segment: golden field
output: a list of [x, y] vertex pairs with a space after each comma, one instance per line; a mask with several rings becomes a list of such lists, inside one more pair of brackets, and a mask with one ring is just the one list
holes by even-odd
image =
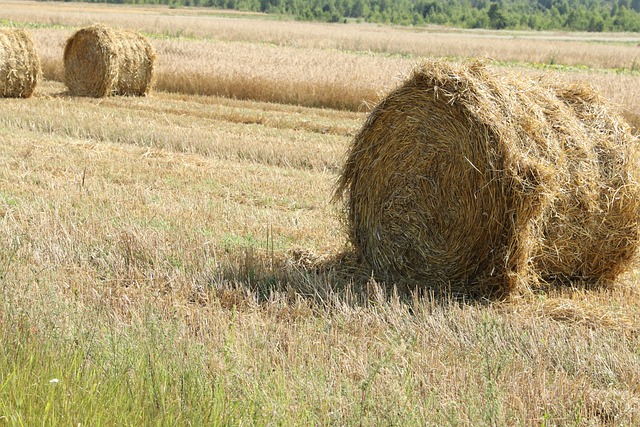
[[[373, 281], [352, 284], [349, 270], [335, 261], [347, 245], [340, 207], [330, 200], [348, 147], [373, 104], [404, 78], [423, 57], [487, 57], [495, 67], [509, 67], [556, 75], [559, 80], [587, 80], [603, 90], [637, 129], [640, 124], [639, 35], [620, 34], [491, 33], [439, 28], [397, 28], [358, 24], [300, 23], [264, 16], [196, 9], [18, 1], [3, 2], [2, 23], [28, 28], [41, 56], [45, 78], [32, 99], [0, 99], [0, 425], [62, 424], [116, 425], [570, 425], [583, 426], [634, 425], [640, 422], [640, 290], [633, 272], [608, 289], [564, 289], [507, 301], [461, 301], [428, 295], [396, 295]], [[63, 44], [76, 28], [97, 22], [143, 31], [158, 52], [157, 87], [150, 97], [73, 98], [61, 82]]]

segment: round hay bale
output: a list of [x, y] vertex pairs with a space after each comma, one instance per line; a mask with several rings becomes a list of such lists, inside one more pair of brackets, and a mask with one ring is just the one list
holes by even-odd
[[150, 92], [154, 83], [154, 73], [156, 56], [153, 48], [147, 39], [142, 35], [136, 32], [125, 30], [118, 30], [102, 25], [94, 25], [78, 31], [67, 40], [64, 52], [64, 79], [70, 93], [78, 96], [101, 97], [112, 95], [145, 96]]
[[344, 200], [350, 239], [358, 255], [380, 280], [419, 283], [427, 287], [445, 287], [453, 292], [495, 297], [557, 281], [605, 283], [627, 269], [634, 259], [639, 238], [640, 188], [638, 184], [637, 142], [620, 116], [591, 88], [578, 85], [560, 88], [549, 82], [509, 73], [499, 74], [480, 61], [458, 64], [435, 61], [423, 64], [399, 87], [390, 93], [374, 108], [352, 144], [337, 186], [336, 197]]
[[18, 29], [0, 29], [0, 97], [18, 97], [27, 98], [31, 96], [38, 84], [41, 76], [41, 71], [40, 60], [31, 37], [26, 31]]

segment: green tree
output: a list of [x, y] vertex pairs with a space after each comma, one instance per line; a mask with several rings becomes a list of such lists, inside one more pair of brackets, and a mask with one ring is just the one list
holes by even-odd
[[604, 22], [603, 18], [599, 15], [595, 15], [590, 18], [590, 21], [587, 30], [590, 32], [602, 32], [604, 29]]
[[494, 29], [502, 29], [506, 28], [507, 24], [505, 17], [502, 11], [497, 3], [491, 3], [487, 14], [489, 19], [490, 26]]
[[297, 19], [342, 22], [347, 17], [374, 22], [407, 25], [436, 24], [472, 28], [515, 29], [527, 28], [542, 30], [615, 31], [640, 31], [640, 0], [83, 0], [93, 2], [152, 4], [163, 4], [173, 6], [201, 6], [294, 15]]

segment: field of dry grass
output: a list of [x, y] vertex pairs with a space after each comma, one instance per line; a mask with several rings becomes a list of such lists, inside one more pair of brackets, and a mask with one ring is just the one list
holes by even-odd
[[[199, 10], [12, 1], [3, 3], [3, 17], [30, 28], [43, 58], [46, 78], [33, 99], [0, 99], [0, 425], [62, 424], [331, 425], [635, 425], [640, 422], [640, 289], [634, 272], [608, 290], [562, 290], [505, 301], [459, 301], [427, 295], [395, 295], [372, 281], [351, 283], [348, 263], [337, 262], [346, 242], [338, 206], [329, 201], [348, 145], [366, 117], [367, 106], [399, 81], [422, 56], [492, 56], [497, 66], [516, 66], [555, 74], [560, 79], [586, 79], [601, 87], [632, 119], [638, 115], [640, 78], [632, 69], [638, 52], [634, 35], [506, 34], [282, 22], [257, 16], [227, 16]], [[70, 98], [60, 80], [62, 46], [75, 27], [96, 21], [147, 31], [159, 55], [159, 88], [149, 98]], [[536, 64], [548, 61], [553, 51], [555, 69], [538, 70]]]
[[150, 7], [123, 6], [105, 13], [104, 5], [92, 4], [26, 2], [10, 1], [3, 7], [3, 17], [14, 22], [31, 22], [32, 32], [42, 57], [45, 76], [62, 81], [62, 53], [65, 41], [77, 27], [99, 22], [149, 33], [159, 56], [157, 89], [183, 93], [215, 95], [270, 102], [294, 103], [300, 105], [359, 110], [367, 109], [362, 102], [372, 103], [406, 76], [409, 70], [423, 58], [434, 57], [457, 58], [488, 57], [498, 64], [529, 69], [533, 72], [559, 70], [558, 79], [587, 80], [600, 87], [613, 101], [622, 105], [631, 122], [640, 124], [636, 106], [640, 103], [640, 36], [634, 34], [509, 33], [428, 28], [387, 27], [364, 24], [335, 25], [259, 19], [254, 15], [218, 16], [207, 9], [161, 9]]

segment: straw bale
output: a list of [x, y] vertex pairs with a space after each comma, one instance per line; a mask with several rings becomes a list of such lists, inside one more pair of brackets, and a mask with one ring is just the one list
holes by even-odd
[[482, 61], [455, 63], [436, 61], [421, 64], [403, 84], [389, 94], [374, 108], [353, 142], [337, 185], [336, 198], [343, 198], [351, 243], [367, 267], [381, 280], [416, 283], [467, 294], [502, 296], [518, 290], [526, 291], [555, 282], [593, 284], [609, 283], [633, 264], [639, 237], [640, 189], [638, 182], [637, 141], [617, 112], [593, 89], [584, 85], [558, 86], [544, 77], [533, 78], [511, 72], [498, 73]]
[[0, 30], [0, 97], [18, 97], [27, 98], [32, 95], [39, 82], [41, 75], [41, 71], [40, 60], [31, 37], [26, 31], [19, 29], [14, 29], [4, 28]]
[[115, 29], [102, 25], [94, 25], [78, 31], [67, 40], [64, 53], [64, 80], [71, 94], [80, 96], [101, 97], [112, 95], [145, 96], [150, 92], [155, 81], [154, 73], [156, 56], [153, 48], [149, 42], [143, 35], [132, 31]]

